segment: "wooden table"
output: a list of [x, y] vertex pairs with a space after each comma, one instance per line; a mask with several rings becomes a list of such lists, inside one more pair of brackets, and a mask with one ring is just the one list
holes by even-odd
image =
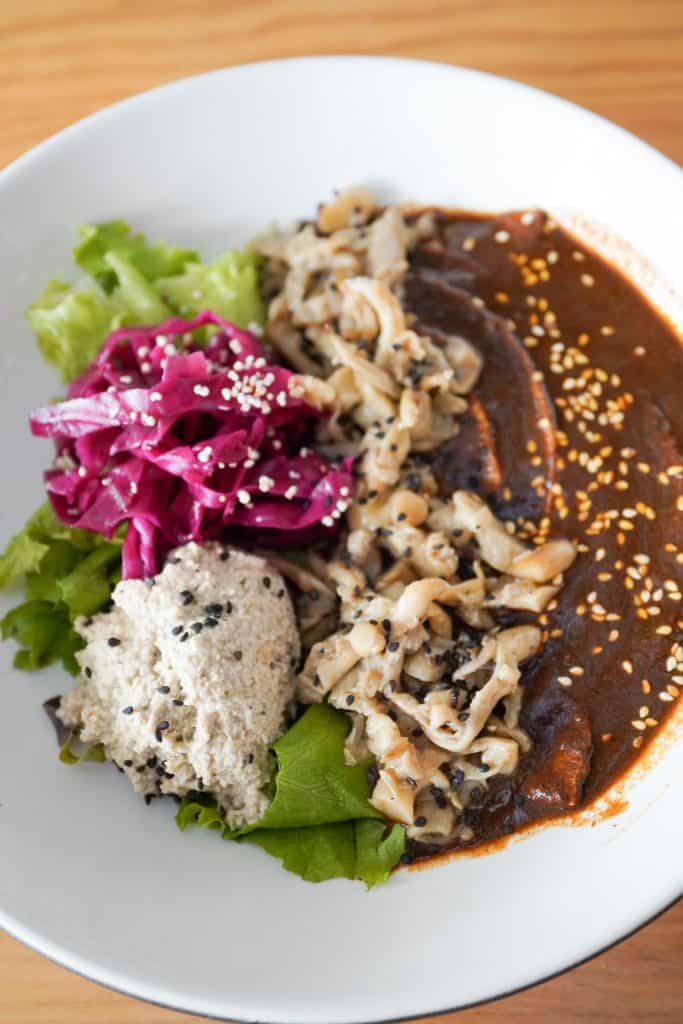
[[[428, 58], [487, 69], [559, 93], [625, 126], [679, 162], [683, 162], [683, 0], [493, 0], [374, 0], [192, 0], [0, 0], [0, 167], [71, 122], [115, 100], [166, 81], [229, 64], [306, 53], [387, 53]], [[571, 973], [515, 997], [462, 1013], [457, 1022], [487, 1024], [598, 1022], [678, 1024], [683, 1020], [683, 903], [627, 942]], [[107, 992], [45, 961], [7, 937], [0, 937], [0, 1020], [20, 1024], [167, 1024], [190, 1019]]]

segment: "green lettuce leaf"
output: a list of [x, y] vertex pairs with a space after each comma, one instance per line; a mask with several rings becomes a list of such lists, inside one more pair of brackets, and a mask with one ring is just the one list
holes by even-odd
[[172, 312], [171, 308], [164, 302], [155, 286], [124, 256], [114, 252], [107, 252], [105, 256], [106, 263], [116, 274], [118, 285], [113, 293], [113, 298], [125, 311], [126, 323], [145, 324], [155, 324], [168, 318]]
[[32, 537], [24, 530], [10, 540], [0, 559], [0, 588], [4, 588], [20, 576], [37, 570], [49, 549], [47, 545]]
[[14, 657], [15, 667], [29, 671], [39, 669], [59, 659], [71, 674], [76, 675], [79, 670], [75, 655], [84, 643], [72, 625], [77, 616], [94, 614], [109, 602], [112, 590], [120, 578], [122, 530], [111, 542], [89, 531], [69, 529], [58, 521], [49, 505], [44, 505], [30, 518], [23, 531], [11, 540], [0, 560], [0, 581], [3, 586], [23, 574], [26, 600], [8, 612], [0, 622], [0, 633], [3, 639], [12, 639], [20, 646]]
[[362, 818], [380, 818], [380, 814], [369, 802], [368, 770], [373, 759], [354, 766], [344, 764], [344, 745], [348, 727], [348, 717], [327, 704], [313, 704], [304, 714], [273, 746], [279, 766], [275, 781], [275, 795], [265, 815], [258, 824], [259, 829], [297, 828]]
[[121, 282], [116, 269], [107, 258], [113, 254], [122, 258], [136, 269], [150, 283], [161, 277], [166, 277], [182, 273], [187, 263], [197, 262], [199, 258], [195, 251], [161, 243], [150, 245], [143, 234], [132, 234], [129, 225], [120, 219], [96, 225], [85, 225], [80, 230], [81, 239], [73, 253], [75, 262], [98, 283], [105, 292], [110, 293]]
[[76, 730], [70, 732], [59, 751], [59, 760], [64, 764], [71, 766], [79, 764], [84, 761], [102, 763], [107, 759], [102, 744], [87, 745], [81, 742]]
[[344, 878], [364, 881], [368, 889], [385, 881], [405, 850], [405, 831], [399, 824], [388, 828], [383, 821], [361, 820], [297, 829], [260, 830], [244, 837], [244, 841], [254, 843], [281, 860], [285, 869], [311, 882], [320, 882], [335, 878]]
[[298, 721], [273, 747], [278, 763], [273, 801], [262, 819], [255, 826], [237, 833], [228, 830], [214, 796], [205, 793], [189, 795], [182, 800], [176, 816], [176, 824], [182, 830], [194, 825], [220, 831], [223, 838], [252, 843], [282, 860], [284, 867], [308, 881], [317, 882], [338, 877], [363, 880], [368, 888], [385, 880], [404, 852], [406, 831], [398, 825], [388, 828], [379, 813], [369, 804], [368, 763], [351, 767], [344, 765], [344, 743], [348, 727], [348, 717], [325, 704], [311, 706]]
[[257, 256], [249, 250], [228, 251], [211, 262], [188, 264], [183, 273], [172, 277], [164, 277], [156, 283], [161, 294], [174, 311], [182, 316], [192, 316], [205, 309], [209, 309], [241, 328], [247, 328], [254, 323], [261, 325], [265, 322], [265, 312], [259, 289], [259, 261]]
[[58, 280], [52, 280], [46, 287], [43, 293], [28, 309], [27, 318], [37, 337], [41, 352], [46, 361], [58, 369], [64, 382], [69, 382], [82, 373], [97, 354], [104, 341], [110, 332], [123, 324], [127, 312], [115, 300], [98, 291], [90, 291], [72, 287]]
[[43, 357], [59, 370], [64, 381], [69, 382], [85, 370], [111, 331], [125, 325], [158, 323], [174, 314], [188, 317], [208, 308], [241, 327], [264, 323], [265, 313], [259, 290], [259, 260], [251, 251], [230, 251], [206, 264], [199, 263], [196, 251], [162, 244], [150, 245], [142, 234], [133, 234], [125, 221], [112, 221], [98, 225], [87, 225], [81, 229], [81, 239], [74, 251], [75, 262], [93, 278], [94, 287], [71, 286], [59, 281], [51, 281], [37, 301], [27, 311], [28, 320], [36, 334]]
[[279, 858], [284, 868], [307, 881], [316, 883], [335, 878], [353, 879], [363, 877], [356, 874], [354, 822], [338, 822], [309, 828], [291, 829], [259, 830], [246, 837], [247, 841], [259, 846], [272, 856]]

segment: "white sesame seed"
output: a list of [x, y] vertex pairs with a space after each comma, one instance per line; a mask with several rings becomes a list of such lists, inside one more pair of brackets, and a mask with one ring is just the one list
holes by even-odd
[[193, 393], [199, 397], [208, 397], [210, 393], [209, 387], [202, 385], [198, 384], [193, 387]]
[[239, 490], [237, 493], [237, 498], [240, 503], [244, 505], [248, 505], [251, 500], [249, 492], [245, 490]]
[[205, 464], [210, 460], [213, 454], [213, 450], [210, 446], [206, 446], [198, 453], [197, 457], [198, 461]]
[[504, 230], [498, 230], [494, 235], [494, 239], [497, 243], [502, 244], [507, 243], [510, 239], [510, 235], [508, 231]]
[[155, 391], [150, 394], [150, 400], [156, 402], [158, 402], [162, 400], [162, 394], [156, 391]]

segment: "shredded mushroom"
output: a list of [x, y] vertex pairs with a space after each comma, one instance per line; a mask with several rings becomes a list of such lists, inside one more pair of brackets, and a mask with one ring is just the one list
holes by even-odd
[[298, 677], [297, 696], [304, 704], [326, 700], [350, 714], [352, 723], [345, 750], [349, 764], [374, 755], [379, 773], [370, 800], [380, 812], [406, 826], [409, 837], [435, 844], [473, 838], [463, 812], [478, 799], [492, 776], [510, 776], [532, 743], [520, 725], [523, 664], [541, 649], [545, 637], [538, 625], [526, 624], [500, 629], [495, 616], [501, 610], [540, 614], [555, 597], [575, 556], [574, 545], [562, 538], [527, 547], [477, 494], [461, 490], [445, 500], [421, 457], [454, 436], [483, 366], [478, 352], [462, 336], [417, 332], [400, 304], [401, 284], [412, 246], [435, 235], [434, 215], [409, 216], [397, 207], [381, 209], [367, 189], [343, 192], [319, 210], [317, 222], [260, 243], [270, 301], [267, 336], [299, 372], [289, 387], [325, 413], [317, 440], [323, 452], [357, 456], [358, 489], [346, 515], [348, 531], [336, 559], [326, 565], [311, 555], [306, 569], [276, 559], [277, 566], [299, 591], [299, 613], [307, 656]]

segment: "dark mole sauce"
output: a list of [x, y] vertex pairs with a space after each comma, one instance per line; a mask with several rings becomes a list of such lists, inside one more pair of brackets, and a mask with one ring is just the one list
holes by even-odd
[[[540, 655], [524, 667], [522, 725], [533, 741], [514, 778], [492, 779], [482, 805], [465, 809], [464, 820], [474, 831], [473, 843], [487, 842], [532, 823], [587, 805], [621, 775], [643, 751], [673, 708], [683, 680], [683, 491], [683, 348], [672, 327], [625, 277], [538, 211], [492, 218], [470, 213], [439, 215], [439, 237], [421, 244], [413, 254], [405, 284], [404, 305], [416, 317], [416, 328], [438, 339], [444, 332], [462, 335], [480, 351], [485, 364], [458, 437], [439, 452], [433, 465], [444, 494], [463, 486], [484, 494], [500, 517], [516, 521], [520, 535], [566, 536], [578, 542], [579, 554], [553, 607], [540, 620], [547, 639]], [[417, 856], [436, 851], [418, 845]]]

